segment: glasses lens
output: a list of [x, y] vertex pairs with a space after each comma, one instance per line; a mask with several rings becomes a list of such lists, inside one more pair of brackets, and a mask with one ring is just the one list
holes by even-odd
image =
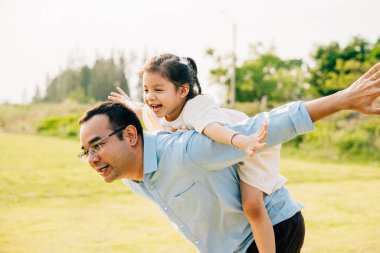
[[86, 152], [81, 152], [78, 156], [78, 157], [82, 162], [87, 163], [88, 159], [88, 150], [87, 152], [85, 151]]
[[86, 163], [88, 162], [88, 158], [91, 153], [92, 156], [100, 154], [103, 150], [102, 147], [100, 143], [98, 143], [94, 145], [87, 150], [86, 150], [78, 155], [79, 159], [83, 162]]

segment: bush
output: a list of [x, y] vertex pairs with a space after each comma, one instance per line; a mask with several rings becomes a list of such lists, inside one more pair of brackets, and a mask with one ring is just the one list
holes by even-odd
[[78, 138], [79, 133], [79, 129], [78, 120], [80, 118], [81, 114], [72, 114], [68, 115], [60, 116], [55, 116], [49, 117], [40, 122], [37, 127], [37, 131], [39, 134], [53, 136], [68, 138]]
[[284, 145], [286, 149], [287, 154], [299, 156], [305, 158], [310, 158], [326, 160], [344, 160], [360, 162], [380, 162], [380, 119], [377, 117], [369, 117], [350, 114], [342, 114], [339, 116], [334, 116], [316, 123], [316, 130], [305, 135], [298, 136]]

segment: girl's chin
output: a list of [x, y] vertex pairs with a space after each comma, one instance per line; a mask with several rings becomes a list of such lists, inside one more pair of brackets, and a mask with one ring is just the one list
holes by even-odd
[[165, 115], [158, 113], [156, 114], [155, 112], [155, 116], [158, 118], [164, 118], [165, 116]]

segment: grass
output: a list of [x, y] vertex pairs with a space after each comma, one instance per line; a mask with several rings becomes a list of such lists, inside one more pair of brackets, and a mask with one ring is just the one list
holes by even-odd
[[[121, 183], [105, 184], [101, 178], [89, 169], [76, 158], [79, 147], [79, 141], [29, 135], [0, 134], [0, 253], [17, 253], [56, 252], [60, 253], [83, 252], [107, 252], [149, 253], [170, 252], [195, 253], [194, 248], [179, 235], [152, 204], [131, 193]], [[376, 252], [380, 245], [380, 232], [377, 228], [380, 224], [380, 167], [370, 166], [309, 162], [284, 158], [280, 170], [290, 179], [288, 185], [294, 197], [303, 203], [306, 207], [303, 211], [307, 226], [306, 239], [303, 252]]]

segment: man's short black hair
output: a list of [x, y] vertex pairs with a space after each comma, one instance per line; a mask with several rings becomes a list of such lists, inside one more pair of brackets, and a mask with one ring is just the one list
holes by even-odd
[[[91, 119], [93, 116], [103, 114], [108, 116], [110, 123], [114, 129], [114, 130], [120, 127], [131, 125], [133, 125], [137, 130], [138, 135], [142, 136], [143, 130], [141, 123], [139, 119], [135, 113], [130, 109], [120, 103], [113, 102], [107, 101], [108, 102], [103, 102], [93, 107], [86, 111], [82, 117], [80, 118], [79, 123], [81, 125]], [[117, 135], [121, 139], [123, 138], [121, 133]]]

